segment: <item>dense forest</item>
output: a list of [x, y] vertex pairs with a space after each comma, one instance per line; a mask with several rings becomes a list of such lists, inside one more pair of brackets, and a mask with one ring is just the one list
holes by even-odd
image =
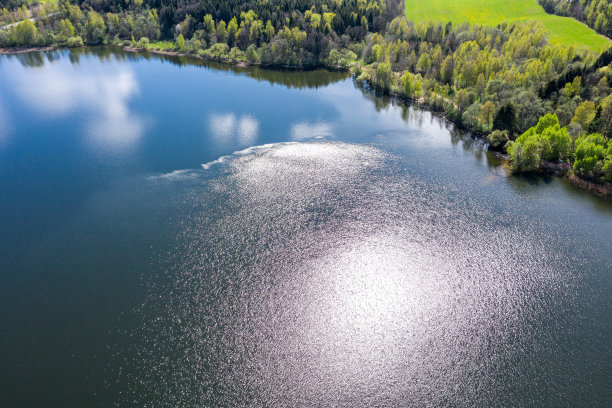
[[[228, 62], [299, 68], [322, 66], [350, 70], [359, 82], [378, 91], [417, 101], [443, 113], [460, 126], [488, 135], [489, 147], [510, 153], [515, 171], [535, 171], [544, 162], [570, 162], [576, 175], [593, 180], [612, 180], [612, 65], [612, 50], [600, 55], [578, 51], [573, 47], [549, 43], [545, 29], [537, 23], [518, 23], [489, 27], [463, 24], [411, 22], [404, 14], [403, 5], [393, 0], [281, 0], [277, 1], [233, 0], [89, 0], [79, 1], [59, 0], [37, 8], [37, 21], [26, 20], [0, 32], [0, 47], [59, 45], [72, 46], [106, 44], [121, 45], [130, 49], [181, 53]], [[15, 1], [15, 8], [1, 11], [4, 18], [30, 10], [37, 4]]]
[[612, 37], [612, 8], [609, 0], [539, 0], [540, 3], [548, 13], [572, 17], [583, 22], [598, 32], [608, 37]]

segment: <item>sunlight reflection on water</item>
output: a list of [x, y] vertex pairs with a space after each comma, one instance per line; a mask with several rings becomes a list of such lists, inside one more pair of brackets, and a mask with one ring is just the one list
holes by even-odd
[[397, 158], [373, 146], [321, 142], [272, 144], [227, 156], [220, 167], [205, 166], [204, 186], [195, 190], [187, 204], [192, 215], [181, 221], [183, 231], [177, 244], [188, 249], [182, 256], [170, 260], [173, 280], [168, 288], [152, 287], [152, 295], [164, 298], [164, 309], [155, 321], [142, 328], [150, 340], [140, 355], [164, 350], [165, 360], [154, 354], [146, 361], [148, 375], [142, 381], [165, 395], [174, 395], [171, 405], [161, 394], [153, 406], [239, 405], [304, 406], [432, 405], [493, 403], [496, 395], [506, 387], [501, 369], [523, 352], [523, 345], [514, 341], [527, 329], [545, 345], [548, 334], [526, 324], [533, 316], [546, 315], [559, 285], [572, 285], [571, 279], [554, 273], [554, 262], [535, 238], [485, 221], [488, 214], [469, 205], [445, 200], [442, 192], [411, 179]]

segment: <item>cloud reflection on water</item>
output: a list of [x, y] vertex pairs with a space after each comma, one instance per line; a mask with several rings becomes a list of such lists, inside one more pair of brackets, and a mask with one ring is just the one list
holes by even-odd
[[7, 69], [12, 77], [18, 95], [35, 109], [43, 114], [53, 116], [65, 115], [77, 110], [84, 110], [92, 113], [86, 127], [86, 134], [91, 147], [115, 150], [123, 150], [133, 147], [141, 138], [145, 128], [145, 120], [131, 111], [128, 102], [139, 93], [138, 83], [133, 72], [122, 67], [116, 72], [85, 72], [66, 65], [51, 62], [42, 69]]
[[5, 113], [4, 106], [0, 100], [0, 149], [6, 145], [8, 141], [8, 137], [12, 127], [9, 116]]
[[208, 128], [215, 141], [220, 144], [237, 144], [241, 146], [246, 146], [253, 145], [257, 140], [259, 133], [259, 122], [251, 115], [242, 115], [238, 118], [233, 112], [220, 114], [210, 114], [208, 122]]

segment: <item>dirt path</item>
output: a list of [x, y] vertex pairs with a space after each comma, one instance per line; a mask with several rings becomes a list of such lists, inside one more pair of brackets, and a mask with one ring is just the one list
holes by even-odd
[[[55, 12], [48, 15], [28, 18], [29, 21], [35, 22], [40, 19], [49, 18], [59, 14], [59, 12]], [[4, 30], [9, 29], [26, 20], [23, 20], [18, 22], [10, 24], [0, 27], [0, 30]]]

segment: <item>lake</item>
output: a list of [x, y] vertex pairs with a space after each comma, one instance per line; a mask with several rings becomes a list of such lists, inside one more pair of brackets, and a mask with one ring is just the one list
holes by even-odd
[[576, 190], [558, 177], [513, 177], [484, 145], [432, 113], [362, 90], [345, 72], [285, 72], [207, 64], [195, 60], [126, 54], [112, 47], [0, 56], [0, 372], [0, 405], [13, 407], [380, 406], [611, 406], [612, 398], [612, 204]]

